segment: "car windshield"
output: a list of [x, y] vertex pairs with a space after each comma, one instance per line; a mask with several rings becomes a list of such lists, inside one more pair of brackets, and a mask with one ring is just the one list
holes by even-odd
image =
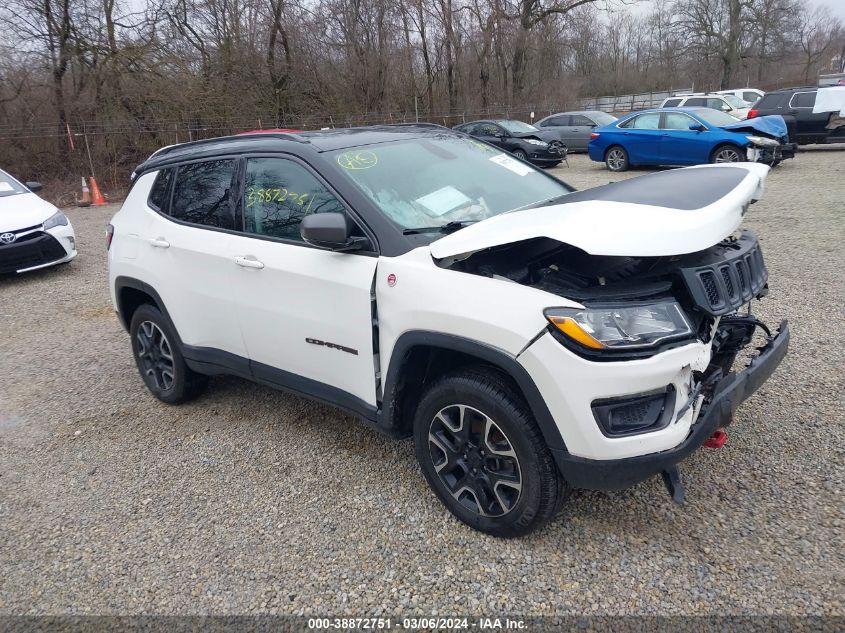
[[560, 181], [494, 147], [473, 139], [448, 134], [390, 142], [334, 151], [329, 153], [344, 174], [389, 218], [404, 229], [449, 230], [506, 212], [543, 203], [570, 193], [572, 189]]
[[729, 94], [722, 95], [728, 103], [735, 108], [748, 108], [748, 103], [737, 97], [733, 95]]
[[525, 133], [536, 132], [539, 130], [535, 126], [516, 120], [499, 120], [495, 122], [511, 133]]
[[695, 114], [706, 123], [712, 126], [721, 127], [735, 123], [739, 121], [739, 119], [728, 114], [713, 109], [705, 108], [703, 109], [696, 109]]
[[600, 126], [602, 126], [610, 124], [617, 120], [617, 117], [603, 112], [590, 113], [590, 117]]
[[19, 194], [26, 193], [27, 189], [16, 180], [6, 173], [0, 170], [0, 197], [4, 197]]

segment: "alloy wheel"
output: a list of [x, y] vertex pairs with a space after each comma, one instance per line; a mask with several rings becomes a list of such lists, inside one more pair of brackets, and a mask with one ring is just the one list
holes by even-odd
[[443, 408], [432, 419], [428, 434], [430, 456], [436, 473], [454, 499], [468, 510], [485, 517], [497, 517], [506, 514], [516, 506], [522, 491], [522, 480], [519, 462], [512, 444], [500, 427], [486, 414], [470, 406], [454, 404]]
[[716, 154], [714, 162], [717, 163], [729, 163], [740, 162], [741, 158], [737, 150], [730, 148], [723, 148]]
[[612, 149], [607, 155], [607, 162], [610, 168], [615, 171], [621, 170], [624, 167], [626, 160], [624, 152], [620, 149]]
[[172, 350], [166, 336], [158, 325], [151, 321], [143, 321], [139, 326], [136, 337], [137, 352], [143, 375], [153, 379], [157, 388], [166, 391], [173, 386], [175, 371]]

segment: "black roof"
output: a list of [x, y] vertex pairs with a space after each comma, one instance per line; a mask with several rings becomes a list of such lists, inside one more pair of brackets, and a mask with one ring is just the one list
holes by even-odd
[[136, 175], [165, 165], [191, 159], [246, 152], [270, 152], [283, 150], [295, 153], [311, 150], [317, 153], [412, 138], [441, 135], [452, 132], [447, 128], [433, 124], [421, 123], [374, 126], [285, 133], [281, 132], [255, 133], [199, 140], [165, 147], [154, 153], [135, 170]]

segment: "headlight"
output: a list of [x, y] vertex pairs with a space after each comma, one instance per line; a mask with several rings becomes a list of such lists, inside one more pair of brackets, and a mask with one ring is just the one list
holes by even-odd
[[60, 211], [58, 211], [43, 222], [43, 229], [46, 230], [59, 226], [64, 226], [68, 225], [68, 218]]
[[746, 136], [747, 140], [751, 142], [752, 144], [764, 147], [772, 147], [780, 145], [780, 142], [776, 140], [763, 137], [755, 136]]
[[544, 147], [548, 145], [546, 142], [536, 139], [523, 139], [528, 143], [532, 145], [540, 146]]
[[691, 325], [678, 304], [671, 299], [655, 303], [635, 305], [623, 304], [616, 306], [586, 308], [582, 310], [561, 308], [550, 308], [545, 311], [545, 316], [553, 326], [570, 340], [584, 347], [595, 350], [625, 350], [651, 347], [668, 340], [688, 337], [693, 333]]

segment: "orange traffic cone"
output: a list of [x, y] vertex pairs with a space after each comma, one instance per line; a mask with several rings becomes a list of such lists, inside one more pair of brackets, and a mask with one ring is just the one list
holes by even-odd
[[89, 189], [84, 177], [81, 178], [82, 194], [82, 198], [77, 201], [78, 206], [86, 207], [91, 205], [91, 198]]
[[92, 176], [90, 179], [90, 186], [92, 197], [92, 206], [101, 206], [106, 204], [105, 200], [97, 185], [95, 178]]

